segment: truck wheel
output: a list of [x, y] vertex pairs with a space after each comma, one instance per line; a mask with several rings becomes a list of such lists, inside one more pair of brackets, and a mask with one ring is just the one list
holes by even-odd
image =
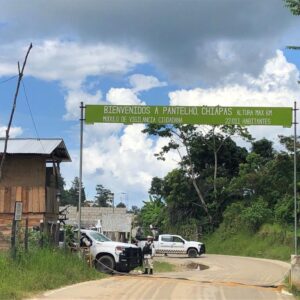
[[192, 258], [193, 258], [197, 257], [197, 253], [198, 254], [196, 249], [195, 248], [192, 248], [188, 249], [188, 256]]
[[115, 266], [115, 264], [114, 260], [111, 256], [107, 255], [104, 255], [97, 259], [96, 258], [95, 267], [98, 271], [99, 271], [103, 273], [110, 274], [112, 274]]

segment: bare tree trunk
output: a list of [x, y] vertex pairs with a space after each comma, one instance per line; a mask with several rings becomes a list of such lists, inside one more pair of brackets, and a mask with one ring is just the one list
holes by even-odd
[[217, 178], [217, 174], [218, 160], [217, 153], [214, 149], [214, 196], [216, 199], [217, 195], [217, 185], [216, 187], [217, 182], [216, 184]]
[[[197, 194], [200, 201], [210, 221], [211, 224], [212, 222], [212, 217], [209, 212], [208, 208], [203, 195], [196, 181], [196, 178], [190, 152], [183, 133], [181, 133], [181, 137], [187, 153], [190, 165], [190, 170], [191, 178], [192, 182]], [[182, 157], [179, 151], [178, 151], [181, 158], [182, 161]]]
[[214, 178], [213, 182], [214, 194], [215, 199], [217, 195], [216, 179], [217, 181], [217, 169], [218, 165], [217, 154], [216, 146], [215, 131], [215, 125], [213, 128], [213, 144], [214, 160]]

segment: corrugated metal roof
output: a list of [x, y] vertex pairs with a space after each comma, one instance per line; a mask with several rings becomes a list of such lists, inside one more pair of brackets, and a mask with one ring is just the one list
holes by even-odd
[[[27, 139], [9, 139], [7, 146], [7, 154], [36, 154], [45, 155], [49, 157], [49, 158], [53, 156], [63, 161], [71, 161], [70, 157], [64, 142], [63, 139]], [[5, 139], [1, 138], [0, 141], [0, 153], [4, 152]]]

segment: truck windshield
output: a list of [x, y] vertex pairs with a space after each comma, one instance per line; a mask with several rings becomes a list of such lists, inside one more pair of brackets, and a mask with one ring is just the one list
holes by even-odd
[[95, 240], [100, 242], [111, 241], [111, 240], [102, 234], [94, 231], [90, 231], [92, 232], [89, 232], [89, 235]]

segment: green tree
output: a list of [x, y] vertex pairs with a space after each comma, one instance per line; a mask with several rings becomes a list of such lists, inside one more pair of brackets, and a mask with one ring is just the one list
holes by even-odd
[[137, 215], [139, 214], [140, 210], [140, 208], [138, 207], [139, 206], [133, 205], [129, 211], [129, 212], [134, 214]]
[[[158, 136], [168, 138], [169, 141], [167, 145], [163, 147], [159, 153], [155, 154], [156, 157], [161, 160], [165, 160], [165, 154], [171, 150], [177, 150], [178, 154], [179, 154], [182, 168], [184, 168], [188, 177], [191, 181], [194, 187], [197, 194], [199, 200], [202, 206], [210, 220], [212, 223], [212, 218], [209, 212], [208, 208], [203, 192], [197, 182], [197, 177], [194, 169], [194, 165], [191, 158], [190, 146], [190, 142], [198, 133], [195, 126], [191, 125], [180, 125], [176, 124], [172, 125], [167, 125], [149, 124], [146, 129], [143, 130], [143, 133], [154, 136]], [[184, 148], [185, 154], [182, 154], [180, 150], [181, 146]]]
[[289, 9], [293, 15], [300, 15], [300, 0], [284, 0], [285, 4], [286, 7], [289, 8]]
[[[77, 178], [76, 176], [72, 182], [72, 185], [68, 192], [69, 196], [69, 199], [70, 203], [67, 203], [74, 206], [78, 206], [79, 196], [79, 188], [80, 184], [78, 176]], [[81, 203], [83, 206], [83, 202], [86, 200], [85, 189], [82, 183], [81, 195], [82, 195]]]
[[261, 139], [252, 143], [252, 152], [253, 152], [268, 160], [273, 159], [274, 157], [274, 155], [273, 142], [268, 140], [265, 138]]
[[70, 196], [69, 191], [65, 189], [66, 184], [64, 179], [60, 174], [58, 177], [58, 188], [60, 192], [60, 205], [63, 206], [70, 204], [71, 200], [70, 201]]
[[274, 213], [276, 222], [283, 225], [293, 224], [294, 220], [294, 201], [293, 197], [287, 195], [280, 201], [278, 201], [274, 209]]
[[[210, 130], [205, 134], [200, 131], [198, 127], [191, 125], [162, 125], [150, 124], [143, 132], [150, 135], [163, 137], [169, 140], [168, 144], [162, 148], [160, 152], [154, 155], [159, 159], [164, 160], [167, 152], [174, 150], [178, 152], [180, 159], [179, 165], [185, 173], [186, 178], [190, 180], [196, 192], [197, 199], [193, 201], [202, 206], [208, 217], [211, 223], [213, 223], [212, 211], [209, 208], [217, 209], [224, 201], [218, 201], [220, 199], [218, 192], [218, 185], [220, 191], [224, 191], [224, 185], [226, 185], [228, 180], [228, 174], [223, 173], [219, 173], [223, 177], [218, 179], [218, 172], [220, 168], [224, 171], [228, 165], [227, 171], [234, 169], [232, 167], [235, 163], [235, 169], [238, 169], [241, 158], [246, 156], [247, 150], [241, 151], [241, 148], [237, 147], [235, 153], [231, 156], [229, 151], [223, 151], [231, 147], [231, 151], [236, 146], [230, 137], [237, 135], [247, 140], [251, 140], [251, 137], [246, 128], [239, 126], [212, 126]], [[221, 159], [225, 152], [228, 159]], [[224, 169], [224, 160], [228, 164]], [[157, 188], [159, 188], [159, 182], [157, 182]], [[215, 202], [211, 206], [211, 201]], [[216, 205], [217, 201], [220, 205]]]
[[95, 200], [100, 207], [111, 207], [112, 205], [113, 193], [108, 189], [104, 188], [104, 186], [100, 184], [99, 183], [96, 187], [96, 193]]
[[152, 225], [160, 229], [161, 230], [163, 230], [165, 223], [165, 205], [162, 201], [158, 199], [153, 199], [150, 195], [149, 201], [145, 201], [143, 202], [144, 204], [139, 213], [137, 218], [137, 222], [143, 229], [146, 235], [147, 234], [151, 234], [150, 229], [150, 225]]
[[271, 220], [272, 212], [270, 208], [268, 208], [268, 204], [264, 201], [262, 197], [260, 197], [248, 207], [244, 209], [241, 216], [243, 223], [248, 229], [249, 230], [253, 232], [256, 232], [263, 223], [267, 223]]
[[119, 203], [115, 206], [118, 208], [126, 208], [126, 205], [122, 202]]
[[230, 138], [237, 135], [240, 137], [248, 141], [252, 141], [252, 138], [248, 131], [246, 127], [238, 126], [239, 125], [233, 126], [224, 125], [222, 126], [213, 126], [210, 130], [206, 135], [206, 143], [208, 144], [209, 148], [212, 152], [214, 157], [214, 169], [213, 167], [214, 173], [213, 178], [214, 196], [216, 199], [217, 195], [217, 176], [219, 163], [218, 161], [221, 150], [223, 151], [224, 146], [228, 139], [232, 139]]

